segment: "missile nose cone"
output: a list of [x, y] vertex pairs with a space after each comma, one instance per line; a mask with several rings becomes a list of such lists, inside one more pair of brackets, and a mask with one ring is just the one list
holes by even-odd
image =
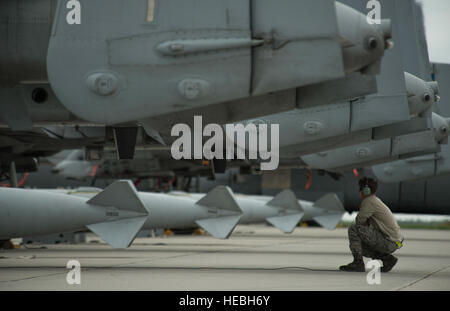
[[392, 38], [392, 23], [390, 19], [382, 19], [381, 21], [380, 28], [382, 31], [386, 40]]

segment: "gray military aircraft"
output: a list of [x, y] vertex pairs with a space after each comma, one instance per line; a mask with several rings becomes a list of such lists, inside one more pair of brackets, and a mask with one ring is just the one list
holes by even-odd
[[[446, 177], [450, 172], [450, 168], [448, 159], [450, 158], [450, 148], [448, 144], [443, 144], [440, 151], [432, 152], [418, 156], [380, 164], [371, 167], [373, 174], [381, 181], [394, 184], [412, 184], [417, 191], [414, 196], [418, 194], [424, 194], [422, 198], [418, 198], [418, 202], [424, 202], [429, 200], [433, 201], [432, 196], [435, 195], [442, 197], [438, 189], [443, 185], [449, 184]], [[440, 83], [440, 94], [441, 100], [432, 106], [434, 112], [446, 117], [450, 117], [450, 90], [448, 86], [450, 85], [450, 64], [434, 64], [431, 66], [428, 60], [426, 44], [426, 40], [422, 23], [410, 23], [414, 19], [402, 18], [402, 34], [408, 38], [408, 53], [404, 53], [404, 63], [408, 70], [421, 77], [431, 77]], [[418, 21], [423, 21], [422, 12], [419, 6], [414, 6], [410, 8], [405, 7], [403, 2], [401, 2], [402, 13], [399, 17], [411, 14], [416, 17]], [[447, 124], [444, 123], [438, 128], [443, 134], [449, 131]], [[412, 33], [411, 29], [417, 30]], [[368, 162], [363, 165], [369, 165]]]
[[[393, 143], [394, 151], [389, 157], [385, 156], [378, 161], [388, 161], [396, 156], [408, 157], [423, 153], [438, 151], [446, 133], [439, 133], [448, 123], [439, 115], [431, 115], [432, 106], [439, 100], [437, 83], [433, 81], [427, 82], [430, 78], [423, 79], [404, 71], [402, 58], [406, 49], [401, 42], [408, 42], [400, 36], [400, 21], [397, 17], [405, 6], [397, 7], [393, 1], [382, 2], [383, 16], [392, 18], [392, 31], [389, 35], [398, 44], [386, 53], [381, 64], [381, 74], [376, 77], [376, 81], [358, 74], [348, 75], [346, 79], [329, 81], [299, 88], [296, 93], [297, 109], [242, 121], [248, 128], [249, 132], [259, 124], [280, 124], [279, 140], [281, 163], [285, 166], [307, 166], [312, 162], [299, 157], [316, 152], [321, 154], [332, 149], [348, 147], [356, 144], [369, 143], [375, 145]], [[154, 118], [152, 123], [160, 132], [163, 137], [168, 137], [171, 124], [170, 119]], [[193, 125], [189, 115], [178, 114], [180, 122]], [[350, 97], [348, 91], [349, 84], [362, 93], [358, 95], [354, 91]], [[226, 111], [210, 111], [216, 115], [217, 123]], [[423, 28], [422, 19], [413, 20], [414, 26]], [[344, 160], [350, 163], [355, 160], [351, 153]], [[416, 8], [414, 1], [407, 1], [407, 7]], [[362, 4], [348, 1], [357, 8]], [[249, 141], [246, 145], [238, 147], [248, 150]], [[234, 138], [232, 133], [229, 139]], [[324, 163], [328, 159], [322, 159]]]
[[[247, 120], [247, 124], [258, 123], [280, 124], [280, 154], [282, 167], [307, 167], [331, 170], [342, 170], [352, 168], [358, 168], [395, 159], [413, 157], [418, 155], [438, 152], [443, 144], [447, 143], [449, 119], [432, 112], [433, 108], [439, 104], [439, 89], [436, 81], [425, 82], [431, 77], [421, 7], [412, 1], [404, 1], [400, 6], [394, 6], [392, 2], [383, 6], [388, 14], [394, 14], [393, 23], [393, 37], [399, 48], [390, 50], [384, 58], [381, 73], [377, 78], [378, 92], [355, 101], [339, 101], [325, 106], [309, 109], [298, 109], [252, 120]], [[404, 34], [404, 23], [408, 25], [417, 32]], [[400, 67], [410, 70], [421, 77], [406, 72], [399, 76]], [[314, 92], [300, 95], [314, 100]], [[317, 100], [328, 99], [320, 91]], [[356, 7], [361, 3], [354, 1], [348, 2]], [[408, 54], [412, 49], [414, 57]], [[405, 111], [405, 101], [408, 108]]]
[[[211, 187], [221, 184], [228, 185], [236, 192], [275, 194], [281, 188], [290, 188], [295, 191], [297, 196], [309, 200], [314, 200], [328, 192], [336, 192], [343, 202], [345, 207], [349, 211], [357, 210], [360, 202], [357, 181], [360, 175], [374, 176], [380, 180], [379, 195], [395, 213], [449, 214], [448, 201], [448, 190], [450, 184], [448, 158], [450, 154], [449, 145], [444, 143], [440, 145], [441, 151], [418, 157], [412, 157], [351, 172], [350, 168], [366, 165], [362, 159], [354, 160], [359, 156], [371, 156], [364, 150], [359, 151], [348, 149], [347, 156], [336, 160], [350, 160], [349, 164], [342, 173], [335, 173], [324, 170], [308, 170], [295, 168], [304, 167], [305, 163], [299, 159], [292, 159], [288, 161], [280, 161], [281, 170], [275, 173], [265, 172], [261, 175], [251, 175], [243, 176], [242, 173], [249, 170], [231, 171], [223, 176], [218, 176], [217, 180], [202, 183], [203, 191], [207, 191]], [[435, 64], [433, 69], [429, 62], [421, 7], [413, 1], [397, 1], [394, 20], [398, 35], [395, 39], [396, 47], [401, 46], [399, 61], [405, 71], [422, 81], [435, 80], [439, 82], [439, 94], [441, 100], [431, 105], [420, 114], [424, 117], [431, 115], [433, 110], [444, 118], [450, 117], [450, 106], [448, 100], [450, 96], [450, 66], [445, 64]], [[358, 1], [342, 1], [357, 8], [363, 9], [362, 4]], [[393, 48], [388, 53], [395, 52]], [[360, 162], [353, 165], [353, 161]], [[447, 125], [443, 124], [445, 129]]]
[[213, 169], [210, 161], [182, 160], [178, 161], [171, 159], [168, 150], [154, 150], [137, 150], [134, 159], [130, 160], [118, 160], [114, 151], [104, 152], [102, 159], [97, 161], [87, 160], [85, 150], [73, 150], [67, 157], [62, 160], [57, 162], [52, 168], [52, 173], [73, 179], [85, 180], [93, 178], [96, 179], [149, 178], [168, 178], [172, 179], [176, 177], [201, 177], [199, 176], [213, 177]]
[[[425, 130], [421, 127], [426, 118], [414, 118], [415, 124], [409, 121], [392, 125], [370, 129], [369, 133], [364, 135], [369, 142], [362, 144], [354, 145], [355, 135], [347, 134], [348, 130], [349, 118], [336, 119], [336, 114], [331, 114], [328, 110], [312, 112], [309, 116], [305, 110], [298, 109], [294, 112], [284, 113], [277, 115], [264, 117], [265, 120], [276, 120], [271, 123], [281, 123], [280, 144], [282, 157], [292, 158], [299, 155], [301, 160], [287, 161], [312, 168], [331, 170], [339, 170], [369, 166], [377, 162], [385, 162], [402, 157], [411, 157], [419, 153], [427, 153], [435, 151], [441, 143], [445, 143], [450, 132], [449, 127], [450, 119], [445, 119], [434, 113], [431, 118], [433, 129]], [[438, 96], [437, 82], [426, 82], [406, 72], [405, 77], [408, 100], [409, 112], [411, 116], [418, 116], [430, 109]], [[86, 177], [90, 175], [93, 168], [96, 164], [74, 158], [67, 159], [56, 166], [55, 170], [69, 177]], [[110, 160], [114, 162], [116, 177], [120, 177], [120, 169], [123, 175], [125, 170], [136, 176], [154, 176], [158, 174], [165, 175], [157, 166], [146, 169], [136, 161], [132, 162], [136, 168], [141, 167], [141, 169], [126, 169], [129, 165]], [[298, 126], [309, 119], [321, 119], [327, 119], [329, 123], [321, 124], [329, 130], [323, 132], [319, 126], [313, 134], [313, 128]], [[99, 170], [100, 179], [112, 174], [111, 165], [104, 161]], [[350, 145], [350, 146], [332, 150], [327, 150], [327, 146]], [[307, 154], [314, 150], [314, 146], [322, 151], [317, 154]], [[74, 157], [82, 157], [79, 151], [74, 153]], [[165, 161], [179, 167], [175, 161]], [[322, 144], [318, 144], [322, 140]], [[170, 156], [166, 153], [166, 157]]]
[[[450, 174], [450, 145], [442, 145], [442, 151], [416, 157], [394, 161], [373, 166], [372, 170], [375, 176], [380, 180], [387, 183], [396, 183], [404, 181], [417, 181], [420, 183], [427, 179], [435, 177], [445, 176]], [[450, 117], [450, 64], [433, 64], [433, 76], [444, 86], [441, 93], [442, 99], [440, 103], [434, 107], [437, 112]], [[450, 131], [448, 128], [442, 127], [442, 130]]]
[[[422, 93], [424, 97], [411, 97], [412, 89], [419, 87], [421, 83], [419, 78], [427, 80], [431, 77], [441, 83], [439, 93], [444, 100], [433, 102], [418, 115], [431, 115], [436, 141], [441, 143], [439, 147], [443, 150], [448, 149], [447, 143], [449, 110], [448, 81], [444, 76], [445, 72], [444, 65], [435, 65], [433, 70], [429, 61], [423, 22], [422, 10], [419, 4], [410, 4], [406, 1], [398, 2], [398, 30], [401, 34], [402, 54], [402, 61], [404, 69], [419, 77], [406, 84], [411, 108], [411, 101], [416, 102], [412, 105], [419, 107], [416, 103], [425, 103], [424, 98], [429, 92]], [[386, 148], [389, 140], [368, 143], [334, 150], [312, 155], [303, 156], [302, 159], [312, 167], [320, 166], [325, 169], [335, 169], [340, 170], [364, 167], [379, 162], [385, 162], [390, 159], [404, 159], [390, 164], [374, 166], [377, 176], [383, 174], [380, 168], [385, 167], [389, 175], [396, 166], [400, 171], [399, 163], [415, 163], [414, 166], [419, 166], [427, 160], [432, 161], [444, 152], [426, 150], [426, 142], [417, 138], [416, 133], [412, 133], [409, 139], [411, 143], [410, 147], [423, 148], [420, 152], [410, 150], [405, 154], [399, 150], [406, 147], [407, 136], [394, 137], [390, 143], [391, 147]], [[414, 170], [416, 175], [420, 169], [411, 167], [410, 173]], [[401, 178], [400, 174], [392, 174], [392, 178]], [[419, 154], [425, 155], [417, 158], [411, 157]], [[438, 117], [435, 113], [439, 113], [442, 117]], [[433, 141], [428, 139], [429, 144]], [[431, 81], [430, 86], [434, 86]], [[386, 180], [390, 177], [385, 176]]]
[[[84, 131], [78, 127], [79, 132], [73, 131], [72, 135], [64, 137], [57, 134], [50, 129], [46, 128], [37, 128], [27, 131], [15, 131], [5, 128], [0, 128], [0, 175], [8, 174], [12, 175], [23, 172], [33, 172], [37, 170], [39, 165], [39, 158], [47, 157], [55, 154], [64, 149], [75, 149], [81, 146], [94, 146], [103, 145], [105, 137], [103, 133], [96, 131], [92, 128], [88, 128], [91, 130], [90, 136], [84, 136], [80, 134]], [[16, 184], [16, 178], [10, 178], [12, 183]], [[74, 128], [69, 129], [74, 131]]]
[[[388, 20], [382, 20], [380, 25], [368, 25], [361, 2], [348, 1], [350, 6], [330, 1], [285, 1], [275, 4], [269, 0], [255, 3], [232, 2], [219, 6], [215, 3], [203, 3], [206, 14], [194, 10], [188, 0], [183, 2], [185, 9], [180, 17], [178, 1], [128, 2], [126, 10], [121, 10], [124, 1], [115, 0], [106, 5], [104, 1], [82, 1], [82, 21], [80, 25], [68, 23], [69, 8], [47, 1], [31, 4], [27, 10], [17, 10], [10, 0], [2, 3], [4, 16], [24, 25], [21, 31], [45, 40], [36, 44], [36, 58], [24, 52], [23, 59], [33, 59], [33, 70], [28, 70], [19, 57], [15, 62], [5, 62], [7, 70], [1, 80], [14, 86], [2, 88], [4, 96], [14, 94], [20, 103], [13, 109], [3, 109], [0, 114], [5, 123], [14, 128], [63, 122], [72, 124], [97, 123], [111, 125], [112, 137], [121, 147], [120, 156], [133, 153], [137, 132], [136, 124], [142, 124], [148, 135], [161, 142], [174, 122], [192, 123], [192, 115], [200, 114], [209, 122], [221, 123], [241, 120], [251, 117], [272, 118], [281, 125], [282, 153], [289, 158], [376, 139], [387, 141], [413, 133], [416, 145], [418, 137], [422, 143], [413, 151], [422, 152], [438, 148], [426, 115], [437, 94], [436, 84], [422, 82], [408, 74], [404, 78], [401, 64], [402, 50], [398, 46], [385, 54], [385, 50], [392, 46], [391, 37], [401, 43], [396, 6], [390, 1], [382, 2], [383, 16], [393, 18], [394, 28]], [[124, 23], [138, 12], [146, 12], [143, 22]], [[42, 27], [31, 28], [25, 21], [31, 18], [42, 21]], [[326, 16], [325, 22], [312, 19], [320, 11], [320, 17]], [[4, 58], [8, 61], [14, 58], [8, 48]], [[269, 113], [292, 109], [275, 117]], [[100, 9], [107, 19], [95, 15]], [[188, 15], [196, 23], [185, 23]], [[16, 102], [12, 96], [4, 101]], [[232, 74], [237, 79], [224, 79]], [[376, 80], [373, 75], [382, 72]], [[152, 104], [146, 102], [151, 96]]]

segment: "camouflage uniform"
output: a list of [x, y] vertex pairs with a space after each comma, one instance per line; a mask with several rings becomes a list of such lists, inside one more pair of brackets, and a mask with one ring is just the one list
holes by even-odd
[[361, 260], [363, 256], [374, 259], [382, 259], [396, 251], [398, 248], [395, 242], [392, 241], [379, 230], [370, 225], [371, 226], [356, 224], [354, 224], [349, 227], [348, 232], [350, 246], [350, 249], [354, 257]]

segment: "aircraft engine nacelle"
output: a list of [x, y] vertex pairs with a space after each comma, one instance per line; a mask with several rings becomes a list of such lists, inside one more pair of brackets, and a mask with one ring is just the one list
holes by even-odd
[[392, 47], [392, 43], [390, 40], [392, 37], [392, 26], [390, 20], [386, 19], [382, 20], [380, 26], [374, 27], [368, 23], [365, 15], [350, 7], [339, 2], [336, 2], [336, 8], [338, 25], [343, 42], [343, 54], [346, 73], [360, 71], [364, 74], [379, 74], [381, 70], [381, 59], [386, 49]]
[[407, 92], [409, 108], [410, 108], [411, 115], [417, 115], [422, 113], [426, 111], [432, 107], [435, 102], [439, 101], [439, 91], [438, 82], [427, 82], [405, 71], [405, 83]]

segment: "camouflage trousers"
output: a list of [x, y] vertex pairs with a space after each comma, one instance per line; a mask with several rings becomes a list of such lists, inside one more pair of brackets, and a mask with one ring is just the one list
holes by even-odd
[[349, 227], [348, 231], [349, 241], [349, 246], [352, 253], [355, 258], [362, 259], [363, 256], [374, 259], [382, 259], [388, 255], [394, 252], [398, 249], [396, 243], [387, 238], [382, 232], [377, 229], [370, 226], [360, 225], [354, 224]]

